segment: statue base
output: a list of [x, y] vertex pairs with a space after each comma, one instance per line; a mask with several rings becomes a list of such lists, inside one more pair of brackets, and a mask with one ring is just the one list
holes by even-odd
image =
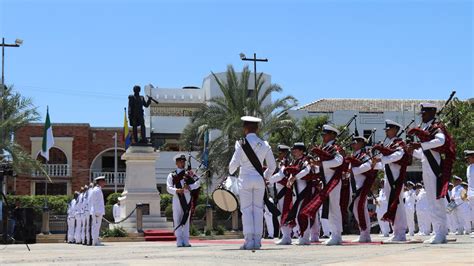
[[[162, 229], [166, 228], [172, 230], [172, 223], [167, 222], [165, 217], [161, 217], [160, 206], [160, 194], [157, 189], [155, 167], [156, 169], [156, 161], [159, 157], [159, 152], [156, 152], [152, 146], [148, 145], [131, 145], [122, 156], [122, 159], [126, 161], [126, 174], [124, 191], [119, 199], [121, 204], [121, 213], [120, 218], [124, 219], [135, 209], [137, 204], [140, 203], [144, 205], [143, 212], [143, 229]], [[118, 225], [122, 227], [129, 232], [137, 232], [136, 221], [136, 211], [127, 219]]]

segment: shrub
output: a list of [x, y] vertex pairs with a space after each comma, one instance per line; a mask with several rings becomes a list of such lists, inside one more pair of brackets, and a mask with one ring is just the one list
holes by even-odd
[[199, 236], [200, 234], [200, 233], [192, 223], [190, 226], [190, 235], [195, 236]]
[[166, 210], [167, 207], [172, 204], [172, 201], [173, 195], [169, 194], [160, 194], [161, 201], [160, 202], [160, 209], [162, 210]]
[[224, 235], [226, 230], [224, 226], [220, 225], [218, 225], [216, 229], [216, 235]]
[[127, 237], [128, 235], [128, 233], [121, 227], [116, 227], [112, 229], [107, 228], [101, 232], [102, 237]]
[[114, 222], [113, 213], [113, 205], [105, 205], [105, 213], [104, 218], [108, 220], [109, 221]]
[[204, 204], [200, 204], [196, 206], [194, 216], [197, 219], [201, 219], [205, 216], [206, 212], [206, 205]]
[[122, 196], [120, 195], [123, 193], [111, 193], [111, 194], [107, 196], [106, 204], [109, 205], [113, 205], [118, 202], [118, 198]]
[[172, 218], [173, 216], [173, 214], [172, 205], [168, 205], [165, 210], [165, 216], [168, 218]]
[[20, 203], [20, 206], [24, 208], [33, 208], [35, 216], [41, 216], [43, 209], [45, 205], [45, 199], [47, 199], [48, 207], [51, 214], [62, 215], [67, 214], [67, 208], [69, 201], [73, 198], [70, 196], [62, 195], [58, 196], [44, 195], [28, 195], [16, 196], [11, 195], [7, 196], [8, 202], [13, 208], [17, 199]]
[[209, 229], [208, 228], [205, 232], [206, 237], [207, 236], [211, 236], [212, 235], [212, 231]]

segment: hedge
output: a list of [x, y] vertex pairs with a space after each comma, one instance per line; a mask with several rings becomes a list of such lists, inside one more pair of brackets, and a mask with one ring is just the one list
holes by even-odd
[[41, 215], [43, 211], [43, 207], [45, 206], [45, 199], [47, 199], [47, 204], [51, 214], [62, 215], [67, 214], [67, 210], [68, 204], [72, 198], [72, 196], [61, 195], [59, 196], [55, 195], [55, 196], [50, 195], [44, 196], [46, 195], [36, 195], [32, 196], [28, 195], [8, 195], [7, 198], [9, 204], [13, 207], [15, 206], [15, 202], [18, 201], [20, 202], [20, 207], [25, 208], [33, 208], [36, 216]]

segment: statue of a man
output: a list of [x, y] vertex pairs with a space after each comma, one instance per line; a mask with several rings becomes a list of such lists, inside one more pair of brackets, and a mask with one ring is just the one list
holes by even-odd
[[[129, 95], [128, 112], [129, 122], [133, 129], [133, 143], [148, 143], [146, 136], [146, 132], [144, 120], [144, 111], [143, 107], [147, 107], [151, 104], [151, 100], [157, 103], [152, 97], [148, 96], [148, 100], [145, 101], [144, 97], [140, 95], [140, 90], [141, 90], [140, 86], [136, 85], [133, 87], [134, 95]], [[141, 138], [138, 142], [138, 126], [140, 126], [141, 132]]]

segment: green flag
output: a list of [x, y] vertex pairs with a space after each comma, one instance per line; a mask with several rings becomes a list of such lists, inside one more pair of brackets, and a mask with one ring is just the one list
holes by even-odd
[[45, 161], [49, 161], [49, 152], [50, 148], [54, 146], [54, 140], [52, 128], [50, 120], [49, 112], [49, 108], [47, 108], [46, 120], [45, 122], [43, 136], [42, 146], [41, 155], [47, 160]]

